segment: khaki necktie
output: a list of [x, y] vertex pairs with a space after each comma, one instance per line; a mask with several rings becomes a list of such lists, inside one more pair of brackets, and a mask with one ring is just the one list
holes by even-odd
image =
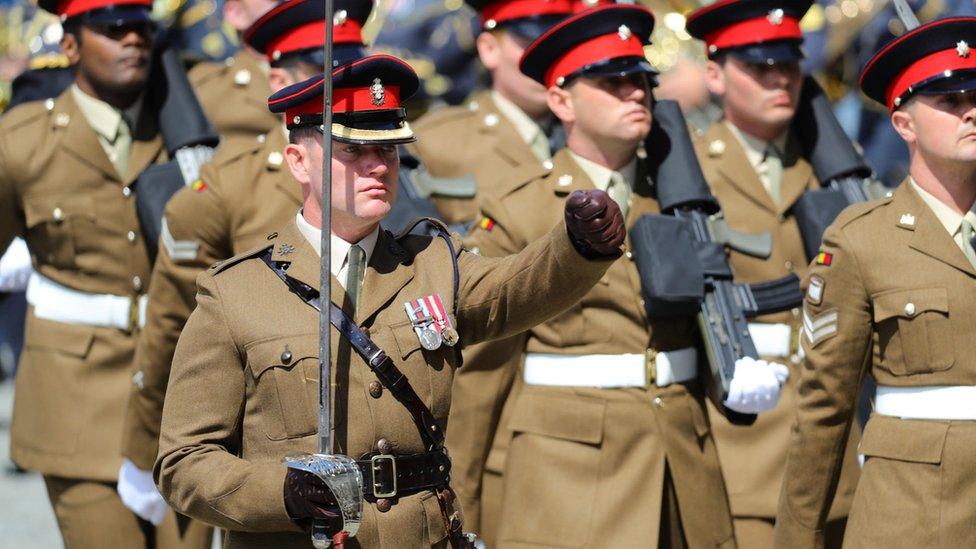
[[114, 142], [111, 145], [112, 152], [110, 155], [110, 159], [121, 177], [125, 177], [127, 173], [127, 169], [132, 140], [130, 126], [127, 122], [124, 116], [120, 117], [119, 124]]
[[354, 245], [348, 250], [345, 283], [345, 288], [346, 292], [349, 296], [354, 309], [357, 308], [360, 296], [361, 287], [365, 269], [365, 251], [358, 245]]
[[768, 191], [772, 199], [774, 204], [779, 204], [781, 199], [781, 192], [783, 173], [783, 167], [781, 155], [775, 147], [769, 146], [766, 151], [763, 161], [765, 168], [765, 174], [768, 186]]
[[619, 172], [613, 171], [611, 176], [607, 191], [609, 195], [619, 206], [624, 218], [628, 215], [632, 190], [621, 174]]
[[976, 238], [976, 230], [973, 225], [969, 220], [964, 218], [961, 223], [962, 243], [962, 248], [965, 255], [972, 265], [976, 268], [976, 249], [974, 249], [974, 244], [973, 239]]

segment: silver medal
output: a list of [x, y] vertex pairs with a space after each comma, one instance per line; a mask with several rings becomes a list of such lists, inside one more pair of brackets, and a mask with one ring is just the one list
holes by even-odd
[[444, 344], [451, 347], [455, 346], [459, 340], [459, 334], [454, 328], [449, 326], [442, 327], [442, 337]]
[[424, 349], [432, 351], [437, 349], [441, 346], [443, 341], [441, 335], [430, 325], [419, 329], [419, 339], [421, 344]]

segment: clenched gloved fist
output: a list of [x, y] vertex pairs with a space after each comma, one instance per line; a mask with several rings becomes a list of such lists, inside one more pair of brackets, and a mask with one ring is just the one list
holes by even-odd
[[789, 378], [789, 370], [785, 365], [754, 359], [747, 356], [736, 361], [735, 373], [730, 384], [729, 395], [723, 404], [728, 408], [734, 411], [747, 414], [755, 414], [770, 410], [775, 407], [779, 400], [782, 384]]
[[305, 530], [310, 530], [313, 519], [324, 519], [329, 525], [328, 529], [330, 534], [340, 531], [343, 524], [340, 510], [332, 492], [320, 478], [313, 473], [289, 468], [286, 474], [284, 485], [284, 503], [290, 519]]
[[565, 212], [565, 222], [572, 241], [579, 252], [587, 258], [615, 257], [620, 255], [620, 247], [626, 238], [626, 231], [624, 219], [617, 203], [603, 191], [594, 189], [592, 190], [578, 190], [573, 192], [566, 201]]

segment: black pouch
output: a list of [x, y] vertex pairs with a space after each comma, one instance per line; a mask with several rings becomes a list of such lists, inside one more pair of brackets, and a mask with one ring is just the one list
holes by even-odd
[[644, 215], [637, 220], [630, 232], [632, 251], [640, 276], [646, 311], [650, 318], [655, 318], [697, 315], [704, 294], [704, 267], [699, 257], [699, 251], [687, 223], [680, 219], [666, 215]]
[[805, 192], [793, 206], [793, 211], [800, 230], [807, 258], [811, 260], [818, 254], [823, 235], [827, 228], [850, 203], [842, 191], [833, 189], [819, 189]]

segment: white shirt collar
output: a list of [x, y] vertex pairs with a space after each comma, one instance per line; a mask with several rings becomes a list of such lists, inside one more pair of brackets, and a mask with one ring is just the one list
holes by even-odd
[[[567, 151], [571, 157], [580, 167], [593, 183], [596, 188], [606, 191], [608, 189], [614, 170], [594, 162], [579, 155], [568, 149]], [[637, 157], [635, 156], [629, 163], [617, 171], [622, 177], [625, 182], [633, 189], [636, 177], [637, 169]]]
[[967, 219], [976, 226], [976, 214], [970, 209], [965, 215], [961, 215], [950, 207], [920, 186], [912, 177], [908, 177], [912, 187], [932, 211], [951, 236], [955, 236], [961, 229], [961, 224], [964, 218]]
[[142, 96], [131, 106], [123, 111], [112, 106], [107, 103], [89, 95], [80, 89], [76, 84], [72, 84], [71, 89], [73, 97], [88, 123], [99, 135], [110, 142], [114, 142], [116, 138], [120, 121], [124, 112], [127, 122], [131, 125], [129, 134], [134, 133], [136, 124], [143, 102]]
[[748, 134], [744, 132], [726, 119], [724, 122], [729, 129], [742, 145], [750, 164], [754, 169], [758, 169], [765, 158], [766, 152], [771, 144], [779, 151], [780, 155], [784, 154], [788, 135], [786, 131], [771, 141], [763, 140]]
[[520, 108], [512, 102], [497, 92], [492, 89], [491, 96], [497, 107], [499, 112], [505, 116], [512, 124], [525, 143], [531, 145], [538, 135], [543, 133], [543, 129]]
[[[379, 233], [379, 224], [371, 233], [356, 243], [349, 243], [334, 234], [331, 235], [331, 246], [330, 269], [331, 273], [338, 277], [345, 264], [349, 250], [353, 244], [357, 244], [365, 251], [365, 262], [368, 264], [377, 242]], [[299, 230], [319, 256], [321, 256], [321, 230], [311, 225], [303, 216], [300, 210], [296, 216], [296, 223]]]

